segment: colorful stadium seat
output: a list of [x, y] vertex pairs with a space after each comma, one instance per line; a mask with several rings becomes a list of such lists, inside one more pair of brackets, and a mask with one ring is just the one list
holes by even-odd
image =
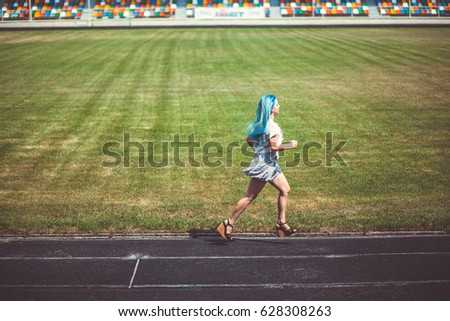
[[303, 16], [310, 16], [314, 15], [319, 16], [349, 16], [353, 15], [364, 16], [368, 16], [369, 10], [364, 0], [280, 0], [280, 8], [282, 17]]
[[[168, 17], [175, 14], [176, 8], [175, 0], [92, 0], [93, 5], [92, 16], [99, 18], [125, 18], [164, 17]], [[31, 9], [33, 19], [73, 19], [81, 17], [87, 0], [32, 0]], [[28, 0], [6, 0], [1, 9], [2, 19], [29, 19]]]
[[[85, 4], [85, 0], [74, 0], [70, 1], [58, 0], [31, 0], [31, 11], [33, 19], [60, 19], [65, 18], [73, 19], [81, 17]], [[4, 19], [29, 19], [29, 7], [28, 0], [5, 0], [2, 10], [6, 13], [3, 16]]]
[[169, 17], [174, 15], [176, 11], [176, 5], [175, 1], [165, 0], [97, 0], [94, 6], [93, 17], [100, 19], [129, 18], [139, 18], [162, 17]]
[[28, 9], [28, 2], [25, 0], [5, 0], [2, 7], [2, 17], [5, 19], [28, 19], [29, 12]]
[[188, 0], [186, 7], [186, 17], [195, 17], [195, 8], [224, 8], [226, 7], [231, 8], [250, 8], [265, 7], [265, 13], [266, 17], [270, 17], [270, 4], [269, 0]]
[[450, 16], [450, 0], [382, 0], [377, 0], [377, 4], [379, 11], [381, 15], [398, 16]]

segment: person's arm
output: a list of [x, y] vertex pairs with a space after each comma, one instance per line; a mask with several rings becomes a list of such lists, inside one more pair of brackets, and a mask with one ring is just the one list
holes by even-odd
[[281, 144], [277, 145], [278, 135], [274, 135], [274, 136], [270, 138], [270, 147], [272, 151], [279, 151], [284, 150], [293, 149], [297, 148], [298, 144], [299, 143], [295, 140], [292, 140], [292, 141], [286, 144]]
[[254, 141], [248, 136], [246, 140], [248, 144], [251, 148], [254, 148]]

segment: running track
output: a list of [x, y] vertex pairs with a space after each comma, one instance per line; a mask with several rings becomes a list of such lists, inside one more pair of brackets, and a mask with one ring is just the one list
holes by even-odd
[[358, 236], [297, 237], [281, 239], [269, 237], [247, 236], [236, 236], [235, 241], [228, 243], [214, 235], [194, 238], [190, 237], [88, 238], [32, 238], [26, 239], [0, 238], [0, 300], [165, 300], [169, 301], [186, 300], [326, 300], [450, 300], [450, 235], [432, 235]]

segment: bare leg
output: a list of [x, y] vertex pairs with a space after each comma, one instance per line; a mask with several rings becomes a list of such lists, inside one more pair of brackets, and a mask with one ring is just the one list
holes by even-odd
[[[266, 181], [258, 179], [252, 178], [249, 183], [247, 192], [244, 197], [239, 200], [233, 211], [232, 215], [229, 219], [230, 224], [234, 225], [236, 221], [237, 221], [239, 217], [253, 200], [257, 197], [260, 192], [264, 187], [266, 183]], [[230, 232], [232, 231], [227, 231]]]
[[[278, 221], [282, 223], [286, 223], [286, 210], [288, 198], [288, 194], [290, 191], [290, 187], [288, 182], [286, 178], [283, 173], [278, 174], [275, 179], [270, 182], [273, 186], [279, 190], [278, 205]], [[285, 227], [289, 228], [288, 226]]]

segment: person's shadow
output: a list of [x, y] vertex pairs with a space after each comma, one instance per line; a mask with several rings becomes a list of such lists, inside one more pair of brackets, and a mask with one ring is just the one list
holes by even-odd
[[190, 237], [194, 239], [200, 239], [214, 246], [227, 246], [244, 242], [259, 243], [265, 243], [275, 245], [287, 245], [290, 243], [286, 240], [282, 240], [274, 239], [273, 240], [267, 239], [262, 239], [258, 238], [252, 239], [251, 237], [245, 238], [241, 238], [238, 236], [234, 237], [232, 241], [227, 241], [222, 238], [214, 229], [203, 230], [197, 229], [192, 229], [188, 231]]

